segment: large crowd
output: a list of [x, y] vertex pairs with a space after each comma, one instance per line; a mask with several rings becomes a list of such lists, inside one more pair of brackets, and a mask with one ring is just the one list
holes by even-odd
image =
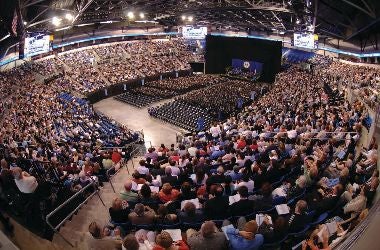
[[[366, 114], [365, 106], [359, 101], [349, 104], [339, 91], [335, 91], [337, 83], [319, 72], [309, 73], [294, 67], [278, 75], [276, 81], [267, 93], [254, 99], [252, 104], [236, 115], [221, 123], [215, 123], [207, 130], [185, 136], [180, 144], [150, 148], [130, 179], [126, 180], [124, 188], [109, 210], [113, 227], [104, 227], [94, 221], [88, 228], [96, 243], [98, 239], [107, 240], [110, 246], [131, 249], [257, 249], [264, 247], [276, 247], [300, 249], [330, 249], [344, 239], [367, 215], [379, 183], [379, 172], [377, 168], [377, 142], [373, 139], [368, 149], [358, 148], [361, 135], [362, 122]], [[217, 96], [220, 91], [213, 91], [208, 97]]]
[[[234, 80], [222, 81], [213, 76], [194, 76], [191, 80], [177, 79], [151, 83], [139, 89], [140, 93], [146, 95], [159, 88], [165, 94], [171, 91], [181, 93], [192, 90], [174, 101], [176, 106], [192, 112], [207, 112], [208, 119], [221, 118], [222, 122], [207, 122], [211, 125], [187, 136], [177, 145], [154, 147], [149, 149], [109, 209], [112, 225], [104, 226], [95, 221], [88, 226], [95, 249], [100, 240], [112, 249], [255, 249], [277, 245], [298, 247], [304, 249], [329, 249], [340, 241], [366, 217], [379, 184], [377, 142], [373, 140], [367, 149], [359, 149], [363, 121], [367, 114], [366, 108], [360, 100], [349, 103], [338, 89], [338, 84], [345, 84], [374, 102], [378, 100], [379, 82], [377, 70], [328, 62], [331, 66], [308, 73], [294, 66], [277, 75], [276, 81], [271, 87]], [[187, 69], [191, 57], [180, 40], [130, 42], [60, 54], [53, 59], [25, 65], [0, 75], [2, 113], [7, 112], [1, 121], [0, 142], [1, 173], [0, 178], [0, 199], [2, 207], [21, 215], [34, 225], [40, 225], [36, 213], [47, 213], [71, 195], [94, 182], [100, 184], [107, 179], [106, 171], [120, 166], [123, 158], [128, 157], [128, 152], [102, 149], [109, 146], [121, 147], [139, 139], [136, 133], [95, 112], [87, 102], [72, 93], [79, 92], [84, 94], [120, 81], [174, 70]], [[48, 82], [34, 81], [36, 70], [46, 77], [60, 70], [63, 76]], [[179, 111], [169, 106], [167, 110], [173, 114]], [[189, 119], [186, 113], [181, 113], [181, 119]]]
[[[40, 81], [33, 81], [35, 75], [32, 67], [24, 67], [8, 73], [11, 77], [4, 76], [4, 81], [12, 87], [12, 93], [9, 93], [11, 102], [7, 106], [7, 114], [1, 119], [0, 136], [0, 155], [1, 163], [0, 194], [1, 207], [11, 214], [18, 216], [29, 226], [43, 230], [44, 225], [43, 217], [69, 197], [94, 180], [100, 185], [102, 181], [107, 181], [106, 171], [115, 165], [111, 160], [111, 164], [104, 164], [103, 159], [111, 159], [112, 152], [107, 152], [103, 147], [123, 146], [140, 139], [138, 134], [102, 115], [97, 114], [88, 102], [71, 94], [74, 86], [64, 79], [57, 79], [47, 83]], [[17, 78], [19, 71], [25, 81], [18, 87]], [[90, 162], [89, 158], [98, 159], [98, 163]]]
[[368, 104], [371, 108], [375, 108], [380, 99], [379, 94], [380, 96], [379, 88], [380, 90], [380, 69], [375, 68], [368, 66], [362, 66], [352, 65], [345, 63], [334, 61], [329, 67], [323, 70], [324, 74], [329, 76], [337, 82], [341, 84], [345, 87], [353, 90], [353, 94], [355, 94]]

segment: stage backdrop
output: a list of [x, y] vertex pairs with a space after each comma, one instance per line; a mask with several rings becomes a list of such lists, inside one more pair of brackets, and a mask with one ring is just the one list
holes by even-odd
[[243, 60], [239, 59], [232, 59], [232, 67], [235, 68], [251, 72], [256, 72], [257, 74], [261, 74], [263, 67], [263, 63], [252, 61]]
[[205, 56], [206, 66], [206, 73], [214, 74], [217, 73], [225, 73], [226, 68], [232, 66], [232, 59], [240, 59], [244, 61], [253, 61], [262, 63], [263, 68], [260, 80], [267, 82], [274, 82], [276, 73], [280, 72], [281, 65], [282, 45], [281, 41], [272, 41], [250, 38], [230, 37], [207, 35], [206, 38], [206, 51]]

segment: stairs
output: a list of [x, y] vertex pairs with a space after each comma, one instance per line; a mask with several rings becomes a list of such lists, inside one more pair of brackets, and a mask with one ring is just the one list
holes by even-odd
[[[129, 176], [127, 168], [131, 174], [133, 171], [133, 166], [131, 161], [128, 161], [127, 167], [123, 167], [112, 179], [112, 183], [115, 189], [116, 193], [113, 192], [110, 182], [105, 182], [103, 188], [98, 192], [105, 205], [105, 207], [99, 199], [98, 195], [94, 195], [78, 212], [59, 229], [59, 233], [65, 238], [72, 243], [74, 247], [71, 247], [60, 235], [56, 233], [53, 238], [52, 243], [64, 249], [87, 249], [88, 226], [92, 221], [96, 221], [100, 226], [106, 225], [110, 219], [108, 210], [111, 205], [114, 198], [118, 197], [118, 193], [123, 187], [124, 182]], [[133, 160], [136, 167], [140, 158], [134, 158]]]

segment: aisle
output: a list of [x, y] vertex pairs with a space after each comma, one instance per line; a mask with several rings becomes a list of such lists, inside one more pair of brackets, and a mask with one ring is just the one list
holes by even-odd
[[[143, 129], [145, 137], [145, 141], [151, 142], [153, 146], [158, 146], [162, 143], [165, 143], [168, 147], [172, 143], [176, 143], [176, 134], [182, 130], [175, 126], [150, 117], [147, 111], [147, 108], [142, 108], [140, 109], [133, 106], [116, 100], [111, 97], [94, 104], [94, 108], [98, 110], [111, 118], [121, 123], [126, 125], [133, 130], [139, 130]], [[169, 101], [170, 100], [165, 100], [160, 103]], [[153, 105], [159, 104], [158, 102]]]

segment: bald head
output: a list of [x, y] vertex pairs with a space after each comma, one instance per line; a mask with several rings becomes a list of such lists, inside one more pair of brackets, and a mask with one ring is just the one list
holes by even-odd
[[127, 191], [131, 191], [132, 187], [132, 182], [129, 180], [127, 180], [124, 185], [125, 190]]

